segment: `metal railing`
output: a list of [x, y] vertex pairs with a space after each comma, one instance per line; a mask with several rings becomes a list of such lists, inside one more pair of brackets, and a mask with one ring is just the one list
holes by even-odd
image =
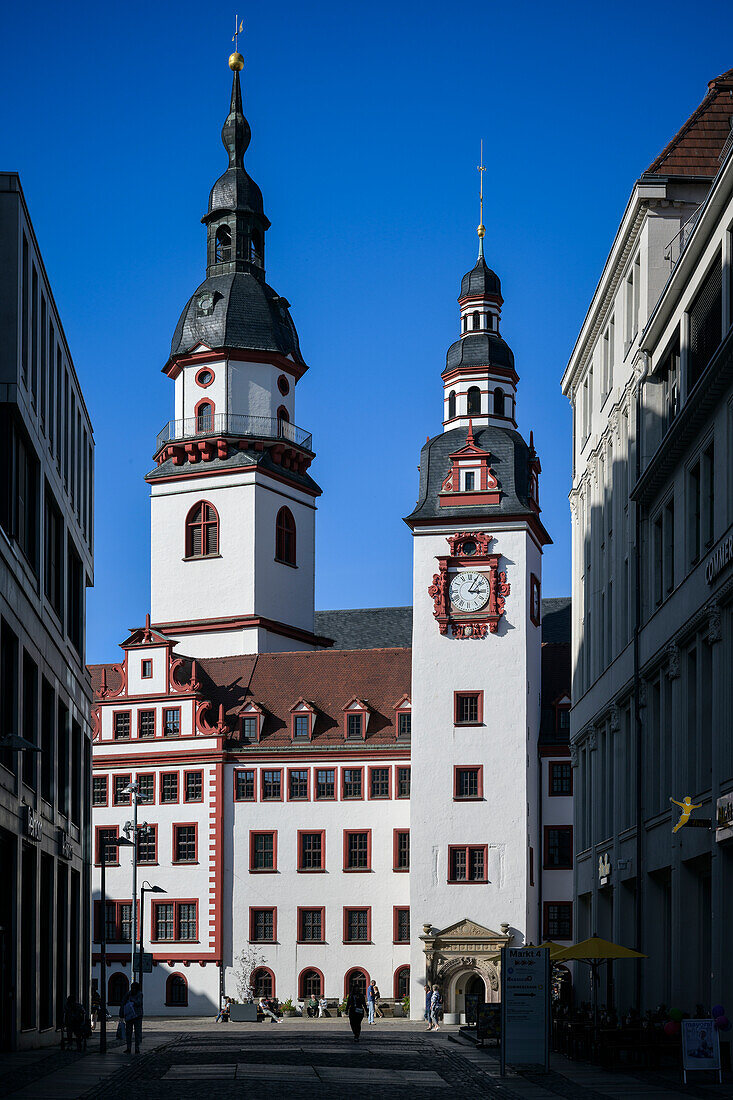
[[241, 414], [216, 413], [167, 422], [158, 434], [156, 441], [156, 452], [166, 443], [222, 435], [282, 440], [308, 450], [312, 450], [312, 434], [283, 419]]
[[670, 272], [673, 271], [683, 252], [698, 221], [702, 208], [702, 203], [682, 226], [665, 250], [664, 255], [665, 260], [669, 262], [670, 266]]

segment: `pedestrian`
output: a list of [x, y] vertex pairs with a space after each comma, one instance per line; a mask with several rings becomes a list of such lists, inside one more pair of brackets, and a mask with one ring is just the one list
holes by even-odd
[[368, 1023], [371, 1025], [375, 1023], [376, 988], [376, 984], [374, 979], [372, 979], [367, 988], [366, 998], [368, 1013]]
[[439, 1031], [439, 1018], [442, 1013], [442, 1000], [439, 989], [437, 985], [433, 985], [432, 989], [430, 1007], [430, 1022], [431, 1026], [429, 1030]]
[[306, 1006], [307, 1016], [310, 1018], [316, 1018], [318, 1014], [319, 1003], [317, 998], [313, 994], [307, 999]]
[[358, 1042], [360, 1036], [361, 1028], [365, 1012], [365, 999], [361, 989], [352, 987], [349, 994], [346, 1007], [350, 1025], [355, 1041]]
[[377, 984], [374, 982], [375, 1005], [375, 1009], [376, 1017], [380, 1019], [384, 1019], [384, 1013], [382, 1007], [379, 1002], [381, 995]]
[[427, 1030], [431, 1030], [430, 1019], [430, 1011], [432, 995], [432, 989], [430, 984], [426, 982], [424, 1018], [429, 1025]]
[[227, 996], [223, 996], [221, 1001], [220, 1010], [215, 1022], [230, 1022], [230, 1011], [231, 999]]
[[66, 1043], [70, 1048], [72, 1040], [76, 1041], [77, 1050], [82, 1051], [86, 1033], [86, 1011], [83, 1005], [72, 996], [69, 996], [64, 1007], [63, 1027]]
[[321, 1018], [325, 1016], [328, 1005], [325, 996], [321, 996], [318, 1005], [318, 1018]]
[[119, 1016], [124, 1023], [126, 1040], [126, 1053], [130, 1055], [133, 1033], [135, 1038], [135, 1054], [139, 1053], [142, 1040], [143, 996], [139, 983], [133, 981], [128, 992], [123, 999], [120, 1005]]
[[101, 999], [98, 991], [96, 987], [93, 987], [91, 995], [91, 1028], [93, 1032], [96, 1028], [96, 1025], [99, 1019], [101, 1011]]
[[264, 996], [259, 999], [259, 1009], [265, 1016], [269, 1016], [272, 1022], [281, 1023], [283, 1018], [278, 1018], [274, 1012], [273, 1012], [269, 1002]]

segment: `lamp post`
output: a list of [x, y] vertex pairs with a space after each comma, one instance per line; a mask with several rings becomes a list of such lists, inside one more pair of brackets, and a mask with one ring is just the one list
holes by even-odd
[[139, 951], [138, 955], [139, 963], [139, 981], [141, 996], [143, 989], [143, 954], [144, 932], [144, 895], [146, 892], [159, 893], [166, 893], [166, 890], [156, 885], [152, 886], [146, 881], [141, 884], [140, 891], [140, 918]]
[[138, 783], [133, 781], [124, 788], [124, 793], [130, 793], [133, 810], [133, 819], [125, 824], [124, 831], [128, 839], [132, 836], [133, 853], [132, 866], [132, 928], [131, 965], [131, 974], [134, 978], [134, 956], [137, 939], [137, 862], [138, 849], [137, 847], [138, 833]]
[[101, 897], [100, 906], [101, 910], [100, 923], [100, 998], [101, 1007], [100, 1016], [100, 1053], [106, 1053], [107, 1047], [106, 1028], [107, 1006], [106, 971], [106, 875], [107, 853], [108, 849], [121, 846], [133, 846], [133, 842], [127, 838], [119, 836], [102, 841], [100, 853], [101, 864], [100, 869], [100, 893]]

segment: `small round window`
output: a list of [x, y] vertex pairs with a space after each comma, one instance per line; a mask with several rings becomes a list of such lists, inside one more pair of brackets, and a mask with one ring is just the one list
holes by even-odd
[[206, 368], [199, 370], [196, 376], [196, 381], [199, 386], [206, 387], [210, 385], [214, 380], [214, 375], [212, 371]]
[[277, 381], [278, 388], [282, 395], [284, 396], [288, 394], [290, 390], [290, 385], [285, 375], [280, 375]]

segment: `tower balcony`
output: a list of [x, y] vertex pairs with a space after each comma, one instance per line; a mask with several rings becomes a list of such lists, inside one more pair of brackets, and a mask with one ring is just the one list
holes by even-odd
[[237, 439], [270, 440], [283, 442], [312, 453], [312, 434], [283, 419], [244, 414], [218, 413], [168, 421], [156, 437], [156, 455], [167, 444], [212, 438], [233, 437]]

